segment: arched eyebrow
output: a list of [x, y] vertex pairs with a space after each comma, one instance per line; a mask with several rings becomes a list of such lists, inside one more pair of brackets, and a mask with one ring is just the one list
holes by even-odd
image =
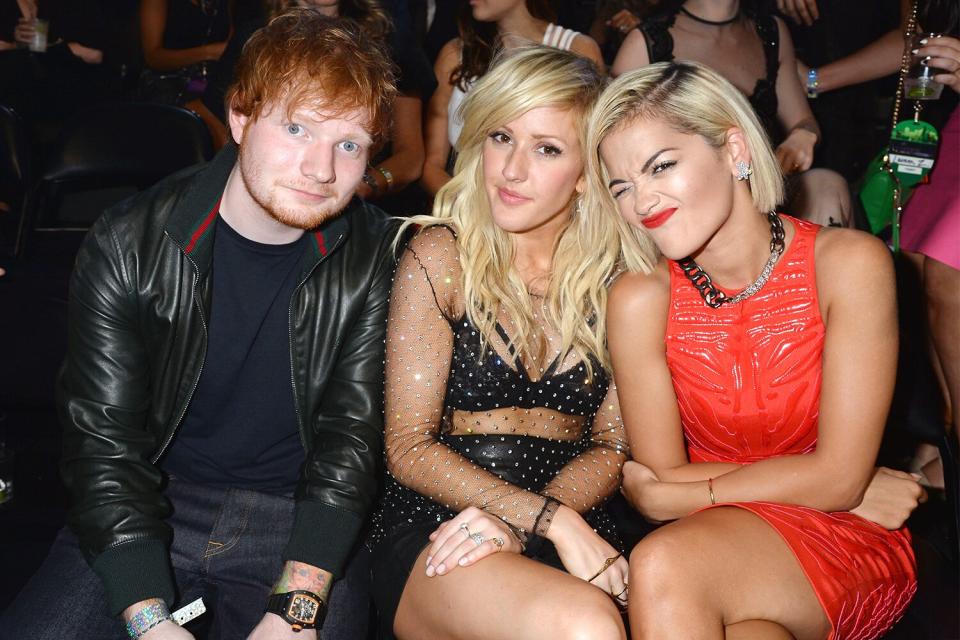
[[644, 164], [641, 170], [641, 173], [645, 173], [649, 168], [662, 153], [669, 151], [676, 150], [676, 148], [663, 148], [658, 151], [651, 156]]
[[[676, 149], [678, 148], [668, 147], [659, 150], [649, 157], [642, 167], [641, 169], [641, 173], [646, 173], [650, 167], [660, 155], [668, 151], [678, 150]], [[611, 189], [615, 186], [626, 183], [627, 181], [620, 179], [613, 179], [608, 184], [608, 189]]]

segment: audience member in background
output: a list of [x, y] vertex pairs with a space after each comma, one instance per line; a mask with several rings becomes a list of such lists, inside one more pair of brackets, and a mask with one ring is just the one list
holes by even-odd
[[232, 30], [231, 7], [228, 0], [140, 0], [140, 26], [142, 50], [146, 67], [141, 76], [139, 89], [140, 99], [181, 105], [202, 95], [206, 89], [209, 65], [221, 57]]
[[267, 0], [265, 14], [257, 15], [238, 27], [222, 58], [212, 69], [210, 86], [201, 100], [187, 105], [198, 111], [211, 128], [217, 148], [227, 142], [223, 97], [226, 89], [232, 79], [235, 65], [245, 43], [252, 33], [291, 6], [309, 7], [327, 16], [341, 16], [355, 20], [370, 40], [389, 50], [398, 70], [398, 94], [393, 105], [390, 143], [371, 163], [358, 190], [358, 195], [368, 199], [380, 199], [398, 192], [419, 179], [424, 157], [424, 146], [421, 126], [423, 105], [435, 86], [429, 66], [420, 50], [413, 46], [408, 31], [394, 29], [391, 18], [378, 0]]
[[[821, 138], [816, 150], [816, 166], [835, 170], [852, 184], [860, 178], [870, 160], [886, 142], [885, 137], [889, 132], [883, 129], [890, 118], [879, 107], [886, 104], [885, 100], [896, 88], [895, 78], [891, 81], [866, 83], [824, 93], [817, 79], [808, 78], [805, 69], [800, 84], [807, 88], [808, 103], [821, 129]], [[896, 29], [900, 21], [900, 0], [875, 0], [868, 5], [844, 0], [779, 0], [777, 4], [793, 39], [798, 66], [802, 60], [817, 68], [842, 58], [864, 47], [891, 29]]]
[[[31, 128], [32, 145], [41, 150], [54, 137], [64, 119], [93, 102], [120, 97], [120, 76], [118, 54], [120, 36], [111, 30], [119, 27], [113, 18], [118, 12], [104, 0], [46, 0], [39, 4], [34, 0], [8, 0], [0, 5], [0, 102], [15, 109]], [[47, 21], [46, 49], [42, 51], [30, 51], [38, 18]]]
[[588, 34], [597, 42], [601, 49], [605, 63], [611, 66], [626, 35], [640, 24], [641, 19], [654, 12], [658, 4], [655, 0], [604, 0], [598, 3], [595, 15]]
[[765, 9], [762, 0], [742, 6], [740, 0], [672, 0], [627, 36], [612, 67], [613, 74], [617, 75], [650, 63], [676, 59], [697, 61], [709, 65], [727, 78], [747, 96], [775, 146], [777, 158], [783, 172], [788, 176], [786, 208], [801, 217], [823, 224], [849, 226], [852, 221], [852, 208], [848, 184], [838, 173], [824, 169], [813, 169], [814, 149], [820, 137], [819, 128], [807, 103], [804, 91], [796, 76], [793, 47], [786, 26]]
[[455, 151], [463, 122], [458, 110], [475, 81], [484, 75], [497, 52], [535, 43], [572, 51], [593, 61], [602, 70], [603, 64], [599, 48], [591, 38], [554, 24], [549, 0], [477, 0], [462, 9], [459, 19], [459, 37], [446, 44], [437, 58], [435, 70], [438, 87], [430, 101], [425, 125], [426, 155], [421, 183], [431, 196], [450, 180], [451, 151]]
[[462, 8], [468, 4], [468, 0], [407, 0], [414, 28], [414, 33], [426, 53], [431, 64], [434, 63], [444, 45], [457, 36], [457, 18]]
[[[960, 110], [957, 106], [958, 74], [960, 66], [960, 40], [956, 37], [960, 18], [960, 9], [954, 0], [926, 0], [918, 3], [918, 27], [919, 31], [951, 34], [930, 41], [918, 52], [931, 57], [928, 65], [947, 71], [936, 78], [955, 91], [945, 93], [935, 104], [924, 104], [923, 118], [942, 126], [940, 152], [928, 185], [919, 185], [905, 207], [902, 219], [901, 247], [917, 267], [927, 301], [927, 319], [935, 356], [934, 364], [946, 398], [955, 438], [960, 414], [957, 409], [960, 399], [960, 343], [957, 339], [957, 328], [960, 324], [960, 219], [960, 193], [957, 188], [960, 140]], [[903, 28], [890, 31], [863, 49], [818, 68], [820, 93], [829, 92], [898, 72], [904, 51]], [[938, 449], [930, 445], [920, 445], [913, 464], [932, 486], [942, 487], [944, 480]], [[904, 0], [901, 6], [903, 23], [909, 16], [912, 3]], [[816, 20], [816, 3], [806, 2], [806, 9], [811, 20]], [[942, 105], [948, 107], [946, 118], [935, 113]], [[909, 117], [910, 103], [906, 102], [901, 117]], [[800, 65], [801, 74], [806, 74], [806, 66]]]
[[[919, 268], [927, 305], [927, 318], [939, 375], [952, 420], [953, 438], [960, 436], [960, 331], [960, 215], [960, 107], [955, 107], [941, 133], [940, 151], [928, 183], [916, 187], [903, 212], [902, 221], [901, 246]], [[933, 39], [919, 49], [919, 55], [930, 56], [929, 65], [947, 71], [932, 78], [960, 93], [960, 38], [945, 36]], [[943, 470], [938, 451], [931, 446], [919, 449], [914, 464], [930, 484], [940, 488], [944, 486]]]
[[67, 522], [42, 567], [0, 617], [0, 637], [163, 640], [194, 637], [170, 619], [169, 611], [204, 596], [213, 639], [314, 639], [329, 607], [322, 637], [349, 640], [365, 637], [368, 598], [364, 567], [349, 559], [377, 491], [381, 453], [384, 334], [394, 260], [390, 245], [395, 229], [382, 212], [354, 197], [371, 150], [386, 133], [394, 89], [390, 61], [353, 22], [298, 9], [276, 19], [247, 42], [229, 98], [231, 131], [238, 145], [225, 147], [212, 162], [180, 173], [106, 212], [91, 230], [79, 252], [70, 285], [68, 353], [57, 391], [63, 430], [62, 474], [72, 502]]
[[628, 270], [611, 288], [607, 319], [610, 352], [634, 461], [625, 463], [623, 492], [648, 519], [672, 522], [643, 539], [630, 555], [630, 623], [632, 638], [724, 638], [739, 637], [790, 638], [878, 638], [902, 616], [916, 588], [915, 561], [908, 532], [900, 527], [924, 495], [914, 476], [874, 466], [892, 395], [896, 366], [897, 311], [892, 262], [885, 244], [862, 232], [821, 227], [771, 210], [782, 198], [783, 185], [778, 162], [753, 109], [740, 90], [703, 64], [670, 62], [651, 65], [621, 76], [605, 90], [592, 114], [588, 137], [591, 194], [597, 196], [595, 223], [619, 229]]
[[589, 211], [580, 205], [584, 186], [582, 144], [586, 112], [602, 87], [603, 76], [589, 60], [551, 47], [529, 47], [508, 56], [479, 80], [464, 102], [461, 148], [454, 177], [436, 195], [433, 216], [417, 216], [410, 221], [421, 228], [402, 255], [392, 294], [387, 333], [385, 408], [387, 476], [383, 505], [374, 526], [373, 586], [385, 637], [462, 639], [623, 640], [625, 633], [614, 598], [625, 598], [625, 566], [605, 502], [617, 490], [626, 453], [616, 391], [608, 376], [603, 329], [607, 283], [617, 265], [616, 233], [587, 234]]

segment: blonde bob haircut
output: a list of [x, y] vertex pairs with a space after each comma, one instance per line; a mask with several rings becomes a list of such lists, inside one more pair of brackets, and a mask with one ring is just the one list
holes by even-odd
[[[432, 215], [412, 217], [405, 225], [447, 225], [455, 232], [464, 277], [463, 292], [467, 317], [479, 331], [484, 345], [496, 334], [495, 325], [499, 313], [505, 312], [517, 330], [510, 340], [518, 353], [540, 362], [547, 350], [541, 321], [537, 321], [524, 283], [514, 268], [513, 238], [494, 223], [484, 183], [483, 160], [484, 143], [492, 132], [533, 109], [546, 107], [572, 110], [582, 151], [585, 157], [586, 116], [604, 86], [604, 78], [591, 61], [569, 52], [543, 46], [528, 46], [501, 56], [490, 70], [475, 83], [461, 107], [464, 124], [459, 141], [459, 151], [452, 179], [436, 194]], [[586, 363], [592, 376], [591, 357], [608, 367], [604, 329], [606, 302], [606, 285], [618, 261], [619, 243], [616, 230], [589, 222], [590, 211], [570, 201], [570, 221], [557, 240], [545, 297], [545, 322], [560, 333], [562, 357], [574, 350]]]
[[622, 75], [609, 85], [598, 100], [589, 118], [587, 140], [588, 206], [602, 214], [603, 223], [618, 228], [621, 237], [623, 258], [626, 268], [632, 271], [649, 272], [658, 259], [658, 251], [646, 232], [624, 221], [608, 188], [610, 177], [599, 153], [600, 144], [610, 134], [639, 120], [660, 121], [682, 133], [699, 135], [710, 145], [718, 150], [726, 144], [728, 131], [735, 127], [743, 132], [751, 158], [752, 174], [748, 181], [753, 203], [759, 211], [772, 211], [784, 198], [783, 177], [768, 138], [753, 109], [744, 95], [728, 81], [706, 66], [692, 62], [663, 62], [645, 66]]

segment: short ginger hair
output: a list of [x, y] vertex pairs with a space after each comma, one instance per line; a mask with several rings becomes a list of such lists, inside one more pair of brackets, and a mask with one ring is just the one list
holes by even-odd
[[325, 16], [310, 8], [294, 8], [276, 17], [252, 35], [243, 48], [226, 101], [228, 108], [254, 120], [282, 105], [289, 115], [303, 106], [337, 118], [358, 108], [368, 114], [363, 125], [377, 146], [385, 140], [390, 127], [393, 102], [396, 94], [394, 67], [381, 42], [370, 39], [354, 21], [347, 18]]

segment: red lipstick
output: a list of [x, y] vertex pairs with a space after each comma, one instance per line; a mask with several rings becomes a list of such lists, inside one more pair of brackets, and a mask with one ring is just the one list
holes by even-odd
[[640, 221], [646, 228], [651, 229], [656, 228], [662, 225], [678, 210], [675, 207], [662, 210], [656, 213], [646, 216]]

